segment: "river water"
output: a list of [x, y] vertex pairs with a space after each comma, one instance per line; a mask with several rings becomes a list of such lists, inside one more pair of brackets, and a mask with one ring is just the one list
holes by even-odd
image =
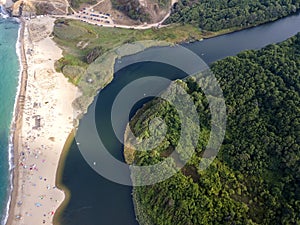
[[[61, 225], [136, 225], [131, 193], [131, 187], [120, 185], [107, 180], [96, 173], [84, 160], [79, 151], [75, 141], [74, 140], [67, 157], [62, 180], [63, 184], [70, 189], [72, 197], [62, 215], [61, 220]], [[298, 14], [270, 23], [249, 29], [221, 36], [198, 42], [183, 45], [197, 54], [208, 64], [226, 57], [235, 55], [243, 50], [252, 49], [259, 49], [269, 44], [280, 42], [300, 32], [300, 15]], [[137, 63], [129, 66], [117, 72], [113, 81], [99, 93], [99, 98], [105, 100], [96, 106], [96, 121], [99, 133], [105, 145], [114, 157], [120, 160], [123, 160], [122, 152], [123, 148], [122, 144], [118, 141], [114, 134], [110, 120], [112, 103], [119, 91], [127, 84], [136, 79], [147, 76], [162, 76], [173, 80], [184, 77], [187, 75], [173, 67], [157, 63]], [[138, 87], [146, 92], [150, 89], [156, 88], [157, 93], [161, 91], [167, 86], [159, 83], [148, 85], [150, 84], [146, 83]], [[148, 97], [137, 103], [131, 111], [131, 116], [146, 102], [150, 100]], [[124, 131], [126, 122], [125, 119], [119, 128], [119, 131]], [[121, 109], [119, 113], [120, 118], [125, 118]], [[125, 61], [131, 60], [131, 56], [127, 56]], [[89, 111], [88, 114], [93, 112]]]

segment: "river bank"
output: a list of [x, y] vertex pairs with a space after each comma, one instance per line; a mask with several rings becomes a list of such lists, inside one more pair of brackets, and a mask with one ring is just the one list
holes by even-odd
[[[62, 72], [80, 89], [83, 94], [75, 101], [75, 105], [82, 113], [81, 117], [86, 112], [88, 107], [93, 101], [98, 92], [106, 86], [112, 81], [114, 72], [114, 66], [117, 58], [120, 58], [140, 52], [152, 47], [171, 46], [179, 44], [189, 48], [188, 45], [202, 45], [209, 42], [215, 38], [221, 39], [227, 35], [233, 35], [270, 25], [271, 22], [262, 24], [259, 26], [237, 27], [216, 32], [206, 32], [202, 33], [193, 26], [187, 25], [183, 26], [176, 24], [160, 29], [146, 30], [148, 31], [140, 30], [103, 27], [96, 30], [94, 25], [74, 20], [59, 19], [54, 29], [54, 39], [59, 46], [64, 50], [64, 57], [60, 59], [56, 65], [56, 69]], [[92, 50], [95, 46], [99, 47], [103, 50], [102, 55], [89, 65], [84, 61], [87, 52]], [[206, 60], [208, 49], [200, 49], [204, 51], [198, 54], [208, 63], [216, 60], [209, 58]], [[273, 23], [280, 23], [294, 17], [299, 17], [299, 12], [288, 17], [274, 21]], [[217, 46], [224, 49], [224, 57], [229, 56], [227, 52], [226, 46]], [[236, 54], [244, 49], [242, 48], [238, 49], [239, 45], [231, 47], [237, 48]], [[270, 43], [277, 43], [275, 35]], [[255, 47], [255, 40], [260, 37], [254, 37], [252, 42]], [[282, 40], [278, 34], [278, 41]], [[249, 49], [253, 49], [249, 43]], [[214, 46], [208, 46], [211, 48], [217, 48]], [[267, 39], [263, 42], [268, 43]]]
[[[113, 66], [115, 62], [114, 62], [117, 57], [117, 56], [113, 54], [111, 57], [107, 57], [107, 61], [109, 69], [108, 72], [110, 72], [110, 76], [111, 76], [108, 80], [104, 80], [104, 83], [102, 84], [107, 85], [113, 78]], [[35, 53], [36, 47], [39, 48], [39, 46], [35, 46], [32, 48], [25, 48], [24, 51], [25, 53], [25, 49], [33, 49], [33, 53], [30, 53], [31, 51], [28, 52], [28, 57], [33, 60], [32, 58], [35, 57], [36, 62], [40, 63], [40, 60], [45, 61], [49, 61], [50, 56], [48, 55], [44, 55], [40, 58], [35, 56]], [[62, 148], [63, 150], [64, 141], [65, 139], [66, 140], [68, 135], [71, 131], [71, 128], [70, 131], [68, 134], [64, 134], [66, 135], [64, 140], [61, 140], [60, 141], [60, 150], [59, 150], [55, 148], [55, 151], [58, 150], [57, 152], [56, 152], [59, 156]], [[56, 117], [53, 118], [55, 119], [51, 121], [49, 122], [53, 124], [56, 126], [58, 126], [62, 124], [66, 121], [68, 121], [68, 117], [65, 121], [57, 121], [55, 120]], [[61, 52], [61, 50], [55, 50], [58, 48], [51, 45], [54, 48], [49, 48], [50, 52], [54, 52], [56, 51]], [[60, 55], [59, 57], [51, 58], [50, 62], [54, 64], [54, 62], [52, 62], [60, 58], [62, 56]], [[29, 89], [31, 88], [32, 92], [37, 91], [39, 87], [36, 87], [30, 86]], [[42, 202], [45, 198], [41, 195], [39, 195], [43, 197], [43, 199], [40, 199], [38, 195], [37, 197], [35, 194], [35, 199], [37, 199]], [[34, 40], [33, 43], [39, 43], [43, 41], [44, 40]], [[47, 81], [51, 82], [52, 81], [47, 80], [47, 77], [41, 77], [41, 79], [45, 80], [47, 83]], [[21, 141], [21, 142], [24, 141], [24, 137], [20, 137], [17, 139]], [[31, 99], [27, 101], [31, 104], [35, 102]], [[15, 208], [17, 209], [21, 208], [16, 205], [17, 201], [15, 201]], [[31, 72], [31, 78], [34, 77], [34, 73], [35, 74], [32, 70]], [[66, 103], [71, 103], [72, 101], [73, 100], [68, 101], [67, 98], [65, 102], [62, 103], [68, 102]], [[35, 180], [38, 180], [38, 182], [40, 181], [40, 177], [35, 177]], [[55, 161], [54, 164], [56, 163], [56, 167], [59, 164], [58, 161], [53, 160]], [[50, 165], [55, 171], [57, 167], [56, 168], [53, 164], [52, 166]], [[32, 186], [33, 182], [29, 182], [31, 183], [28, 183], [28, 186]], [[52, 107], [45, 109], [47, 110], [48, 109], [55, 113], [51, 108]], [[95, 96], [89, 96], [91, 101], [94, 97]], [[26, 38], [28, 39], [30, 39], [28, 32]], [[32, 82], [35, 79], [31, 79], [31, 85], [32, 84], [36, 82]], [[65, 95], [61, 95], [62, 99], [65, 99]], [[28, 47], [30, 44], [31, 40], [28, 40]], [[21, 128], [20, 130], [20, 134], [23, 135], [22, 130]], [[36, 207], [37, 206], [33, 204], [35, 203], [33, 202], [32, 207]], [[83, 80], [85, 81], [88, 86], [89, 82], [86, 82], [88, 80]], [[15, 158], [18, 158], [18, 154], [17, 153]], [[21, 161], [17, 161], [16, 165], [19, 165], [17, 164]], [[48, 214], [46, 214], [47, 219], [48, 221]], [[97, 90], [95, 90], [95, 92], [93, 94], [97, 93]], [[44, 106], [48, 104], [43, 104], [43, 107], [46, 107]], [[50, 148], [51, 150], [52, 148], [53, 150], [54, 146]], [[20, 216], [17, 214], [15, 214], [15, 216]], [[37, 73], [40, 74], [41, 70]], [[49, 222], [51, 218], [52, 217], [49, 217]], [[43, 92], [43, 96], [45, 96], [45, 92], [44, 94]], [[25, 146], [21, 146], [21, 150], [23, 147]], [[51, 171], [48, 170], [49, 174]], [[43, 204], [43, 208], [45, 205], [46, 204]], [[18, 153], [22, 153], [19, 151], [18, 151]], [[46, 93], [47, 96], [49, 94], [47, 93]], [[28, 100], [28, 94], [26, 97], [27, 97]], [[41, 203], [39, 202], [34, 202], [37, 203]], [[27, 122], [25, 118], [24, 121], [26, 121]], [[52, 181], [51, 179], [51, 183], [52, 185]], [[58, 203], [54, 205], [58, 205]], [[11, 224], [13, 223], [9, 223], [7, 224]], [[40, 19], [37, 19], [37, 20], [41, 20]], [[55, 109], [57, 110], [56, 106]], [[49, 125], [48, 128], [50, 129]], [[25, 212], [26, 214], [26, 211], [22, 211]], [[41, 19], [42, 20], [44, 20], [45, 19]], [[51, 20], [55, 21], [52, 19], [51, 19]], [[40, 35], [43, 36], [43, 34]], [[51, 74], [53, 72], [52, 70]], [[64, 80], [66, 80], [65, 77]], [[37, 96], [39, 95], [37, 94], [36, 94]], [[29, 110], [28, 107], [27, 110]], [[55, 140], [57, 140], [56, 137]], [[43, 142], [45, 140], [44, 138]], [[43, 156], [43, 157], [47, 158], [44, 156]], [[23, 172], [25, 171], [23, 170], [22, 170]], [[37, 208], [41, 208], [39, 207], [37, 207]], [[52, 212], [53, 211], [49, 212], [52, 213]], [[30, 216], [31, 215], [27, 216], [30, 217]], [[46, 48], [41, 48], [44, 49]], [[109, 60], [112, 59], [114, 60]], [[112, 67], [112, 72], [111, 70]], [[60, 75], [60, 77], [59, 80], [61, 77]], [[25, 87], [26, 89], [26, 84]]]
[[[100, 208], [99, 202], [107, 209], [109, 204], [104, 201], [102, 193], [110, 193], [110, 198], [112, 198], [120, 192], [114, 192], [109, 183], [104, 183], [95, 176], [92, 175], [92, 172], [85, 168], [86, 163], [79, 155], [77, 148], [75, 143], [67, 158], [66, 167], [64, 170], [64, 176], [69, 178], [63, 182], [72, 192], [72, 198], [65, 211], [64, 216], [64, 223], [72, 225], [81, 223], [84, 221], [90, 221], [92, 225], [101, 220], [104, 224], [106, 223], [104, 209]], [[279, 20], [271, 24], [267, 24], [242, 31], [232, 33], [228, 35], [224, 35], [217, 38], [213, 38], [192, 44], [186, 46], [199, 55], [205, 54], [203, 57], [210, 63], [228, 56], [235, 55], [242, 51], [249, 49], [255, 49], [263, 47], [267, 45], [282, 41], [294, 35], [300, 30], [299, 23], [299, 15], [293, 16]], [[127, 76], [129, 78], [135, 76], [136, 80], [141, 76], [136, 73], [141, 73], [146, 69], [135, 71], [145, 66], [140, 64], [138, 68], [132, 69], [129, 66], [126, 71], [122, 71], [113, 77], [113, 81], [105, 86], [103, 90], [103, 95], [102, 99], [106, 101], [113, 101], [115, 91], [122, 86], [123, 78]], [[122, 151], [122, 146], [115, 145], [115, 139], [110, 140], [111, 133], [106, 135], [108, 144], [112, 146], [112, 154], [116, 154]], [[86, 209], [80, 218], [73, 212], [77, 209], [87, 205], [91, 205], [93, 209]], [[116, 65], [122, 65], [126, 60], [122, 58], [116, 61]], [[98, 119], [106, 120], [110, 120], [110, 113], [106, 118], [101, 114]], [[81, 174], [72, 175], [72, 171], [79, 168]], [[120, 200], [114, 204], [124, 206], [124, 202]], [[104, 126], [102, 125], [99, 127], [105, 127], [107, 133], [109, 129], [109, 125]], [[125, 224], [127, 220], [120, 216], [123, 223], [119, 224]], [[131, 195], [131, 191], [125, 192], [124, 195]], [[95, 190], [90, 186], [102, 187]], [[98, 213], [92, 214], [92, 213], [95, 207]], [[112, 208], [110, 213], [113, 214], [116, 209]], [[80, 185], [80, 190], [76, 187], [76, 185]], [[80, 184], [75, 180], [81, 180]], [[96, 203], [95, 199], [101, 199]], [[177, 76], [173, 79], [179, 79]], [[105, 124], [105, 121], [100, 122]], [[99, 186], [100, 182], [103, 185]], [[90, 195], [93, 198], [89, 199]], [[130, 213], [128, 209], [127, 213]]]
[[0, 19], [0, 60], [1, 64], [0, 73], [1, 78], [0, 83], [0, 100], [1, 104], [0, 111], [0, 213], [0, 224], [3, 225], [7, 219], [10, 200], [11, 189], [13, 164], [12, 160], [13, 152], [12, 136], [13, 130], [14, 110], [16, 107], [16, 101], [20, 88], [20, 80], [21, 74], [20, 67], [20, 62], [19, 39], [21, 27], [19, 21], [11, 18], [5, 19]]
[[20, 40], [22, 64], [22, 70], [20, 91], [17, 102], [15, 111], [14, 128], [14, 172], [12, 200], [10, 206], [9, 217], [7, 223], [10, 225], [23, 223], [30, 224], [43, 223], [52, 224], [53, 217], [57, 208], [62, 202], [64, 198], [64, 193], [56, 188], [56, 172], [63, 147], [68, 136], [71, 132], [73, 128], [73, 118], [74, 112], [72, 103], [77, 96], [78, 92], [77, 88], [70, 84], [63, 74], [56, 73], [54, 69], [54, 62], [61, 57], [62, 52], [49, 37], [53, 29], [54, 19], [47, 17], [26, 21], [22, 21], [22, 28], [20, 32]]

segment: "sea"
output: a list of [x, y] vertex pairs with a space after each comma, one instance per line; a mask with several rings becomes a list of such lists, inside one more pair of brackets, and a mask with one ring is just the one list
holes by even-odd
[[10, 200], [10, 194], [12, 187], [11, 179], [12, 165], [12, 153], [13, 149], [11, 143], [12, 139], [11, 135], [12, 131], [12, 121], [14, 114], [15, 103], [19, 85], [20, 63], [18, 51], [19, 47], [18, 44], [18, 40], [20, 24], [16, 19], [11, 18], [1, 19], [0, 17], [0, 224], [3, 225], [7, 219], [8, 211], [8, 207]]

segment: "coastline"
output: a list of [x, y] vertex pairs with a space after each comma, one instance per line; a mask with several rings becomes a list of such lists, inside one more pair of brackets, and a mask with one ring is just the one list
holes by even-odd
[[23, 111], [22, 102], [22, 96], [24, 96], [26, 92], [27, 78], [28, 74], [27, 73], [27, 63], [25, 54], [24, 43], [24, 37], [25, 23], [23, 19], [20, 19], [20, 26], [18, 34], [18, 39], [16, 45], [16, 49], [19, 60], [20, 71], [19, 76], [19, 82], [15, 99], [15, 103], [12, 122], [11, 125], [11, 131], [14, 131], [11, 133], [10, 142], [9, 156], [10, 166], [9, 168], [10, 172], [10, 190], [7, 208], [7, 215], [4, 221], [6, 225], [12, 223], [12, 219], [11, 217], [13, 208], [16, 206], [16, 201], [17, 191], [16, 187], [18, 186], [18, 181], [19, 173], [18, 169], [14, 166], [17, 165], [16, 157], [16, 153], [18, 153], [18, 138], [22, 124]]
[[[13, 162], [13, 166], [11, 171], [12, 181], [12, 187], [11, 194], [9, 198], [9, 212], [6, 224], [10, 225], [23, 223], [36, 224], [38, 220], [42, 223], [52, 224], [54, 215], [56, 210], [63, 201], [66, 193], [56, 188], [56, 173], [52, 171], [57, 171], [62, 150], [68, 135], [70, 134], [73, 128], [73, 110], [72, 103], [78, 92], [77, 88], [70, 84], [64, 76], [54, 71], [54, 62], [61, 57], [62, 52], [50, 37], [55, 19], [48, 17], [43, 19], [37, 19], [29, 22], [25, 21], [21, 18], [20, 23], [19, 37], [20, 63], [19, 92], [16, 96], [16, 100], [12, 125], [12, 131], [13, 155], [9, 156]], [[33, 131], [32, 124], [28, 123], [32, 116], [36, 118], [36, 114], [46, 121], [37, 131]], [[41, 96], [51, 100], [48, 101], [54, 105], [44, 108], [38, 109], [31, 105], [36, 105], [38, 101], [42, 101]], [[33, 173], [35, 172], [44, 174], [43, 179], [47, 184], [38, 185], [36, 180], [40, 180], [41, 176]], [[46, 25], [47, 31], [39, 37], [39, 28]], [[29, 31], [33, 24], [37, 27], [37, 35], [33, 37], [33, 30]], [[30, 151], [35, 148], [41, 149], [37, 154]], [[48, 93], [39, 93], [45, 88], [49, 88]], [[41, 167], [28, 170], [32, 165]], [[42, 135], [46, 136], [43, 140], [37, 141]], [[49, 126], [54, 128], [43, 129], [43, 126]], [[41, 165], [39, 157], [44, 157]], [[32, 142], [28, 142], [28, 138], [33, 138]], [[48, 68], [47, 72], [40, 68]], [[40, 83], [41, 87], [37, 87], [36, 83]], [[31, 54], [31, 51], [37, 52], [37, 54]], [[48, 115], [50, 110], [53, 115]], [[45, 78], [45, 72], [49, 76]], [[64, 124], [66, 125], [62, 127], [57, 127]], [[25, 165], [27, 160], [29, 164]], [[27, 196], [33, 196], [28, 199]], [[58, 124], [55, 123], [58, 119]]]

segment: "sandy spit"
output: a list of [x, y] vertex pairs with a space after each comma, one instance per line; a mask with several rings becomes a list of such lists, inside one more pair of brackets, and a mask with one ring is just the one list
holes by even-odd
[[74, 115], [72, 103], [78, 96], [79, 90], [67, 80], [63, 74], [55, 72], [54, 65], [55, 61], [62, 57], [62, 50], [58, 48], [54, 42], [50, 37], [53, 29], [55, 19], [48, 17], [43, 17], [26, 21], [22, 21], [22, 28], [20, 37], [22, 65], [23, 69], [21, 76], [21, 85], [15, 112], [14, 131], [14, 162], [15, 166], [13, 174], [13, 187], [12, 200], [10, 206], [9, 217], [7, 223], [9, 225], [24, 225], [53, 224], [53, 217], [57, 209], [64, 199], [65, 194], [55, 186], [56, 177], [56, 173], [61, 153], [66, 140], [74, 127], [73, 120], [78, 115]]

